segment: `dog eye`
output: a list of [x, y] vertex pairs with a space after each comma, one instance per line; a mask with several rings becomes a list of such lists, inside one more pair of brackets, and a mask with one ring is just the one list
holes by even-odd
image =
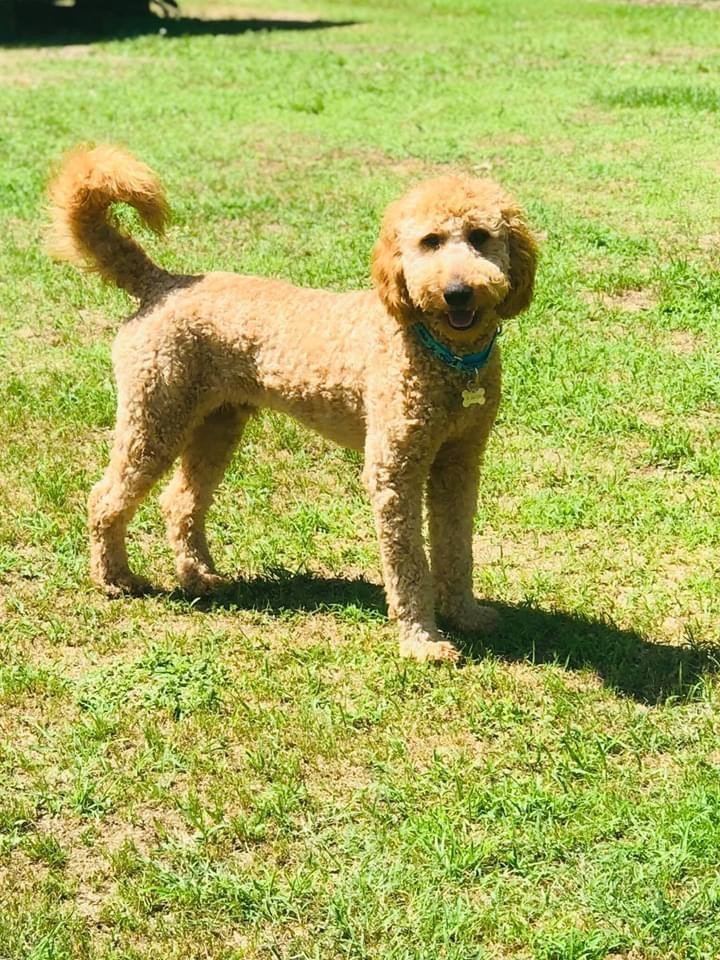
[[436, 250], [442, 245], [442, 238], [437, 234], [432, 233], [423, 237], [420, 242], [421, 247], [428, 250]]
[[468, 242], [478, 251], [490, 237], [488, 231], [481, 229], [473, 229], [468, 236]]

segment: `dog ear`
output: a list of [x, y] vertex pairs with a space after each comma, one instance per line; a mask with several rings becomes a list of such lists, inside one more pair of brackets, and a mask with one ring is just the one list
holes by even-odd
[[505, 299], [496, 309], [497, 314], [504, 318], [510, 318], [526, 310], [532, 299], [537, 260], [537, 243], [520, 208], [513, 203], [503, 209], [503, 216], [509, 232], [510, 268], [511, 287]]
[[383, 220], [380, 235], [374, 246], [371, 259], [371, 275], [381, 301], [390, 314], [398, 319], [402, 319], [411, 308], [410, 300], [405, 281], [395, 222], [396, 216], [396, 205], [390, 205]]

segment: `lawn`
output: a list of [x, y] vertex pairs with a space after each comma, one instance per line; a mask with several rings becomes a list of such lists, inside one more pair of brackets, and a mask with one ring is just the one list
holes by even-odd
[[[716, 960], [720, 954], [720, 220], [720, 11], [713, 3], [580, 0], [267, 0], [261, 5], [196, 3], [188, 12], [220, 16], [219, 33], [176, 26], [88, 43], [43, 42], [0, 48], [0, 545], [0, 960], [340, 960]], [[146, 502], [132, 528], [131, 560], [160, 589], [147, 598], [107, 601], [88, 582], [84, 503], [106, 460], [114, 412], [109, 344], [132, 303], [121, 293], [49, 260], [43, 249], [45, 182], [63, 150], [82, 140], [121, 142], [163, 174], [174, 211], [166, 239], [142, 238], [159, 262], [175, 270], [237, 269], [340, 290], [368, 284], [368, 256], [385, 204], [413, 181], [451, 168], [495, 177], [518, 196], [542, 240], [535, 304], [504, 333], [505, 396], [488, 454], [476, 524], [476, 587], [504, 616], [497, 636], [465, 644], [465, 666], [433, 668], [399, 660], [379, 583], [379, 562], [358, 459], [276, 415], [256, 420], [217, 497], [209, 528], [219, 568], [238, 577], [235, 587], [201, 604], [176, 590], [155, 498]], [[265, 30], [237, 30], [229, 18], [291, 16]]]

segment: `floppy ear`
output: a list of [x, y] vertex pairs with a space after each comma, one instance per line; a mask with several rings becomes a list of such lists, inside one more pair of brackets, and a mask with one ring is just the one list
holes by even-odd
[[397, 213], [396, 205], [391, 205], [386, 212], [382, 225], [380, 235], [373, 249], [371, 260], [371, 275], [381, 301], [390, 314], [400, 320], [412, 308], [405, 281], [395, 222]]
[[510, 269], [510, 290], [503, 302], [496, 307], [497, 314], [504, 318], [511, 318], [528, 308], [532, 298], [537, 259], [537, 244], [521, 210], [517, 205], [512, 204], [503, 209], [503, 216], [509, 231]]

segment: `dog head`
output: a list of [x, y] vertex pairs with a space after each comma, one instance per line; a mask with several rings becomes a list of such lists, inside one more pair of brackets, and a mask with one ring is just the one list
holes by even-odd
[[446, 339], [468, 344], [487, 334], [489, 327], [526, 309], [531, 301], [538, 249], [520, 207], [493, 182], [458, 176], [447, 176], [421, 183], [388, 207], [372, 257], [372, 277], [385, 308], [402, 323], [421, 320]]

